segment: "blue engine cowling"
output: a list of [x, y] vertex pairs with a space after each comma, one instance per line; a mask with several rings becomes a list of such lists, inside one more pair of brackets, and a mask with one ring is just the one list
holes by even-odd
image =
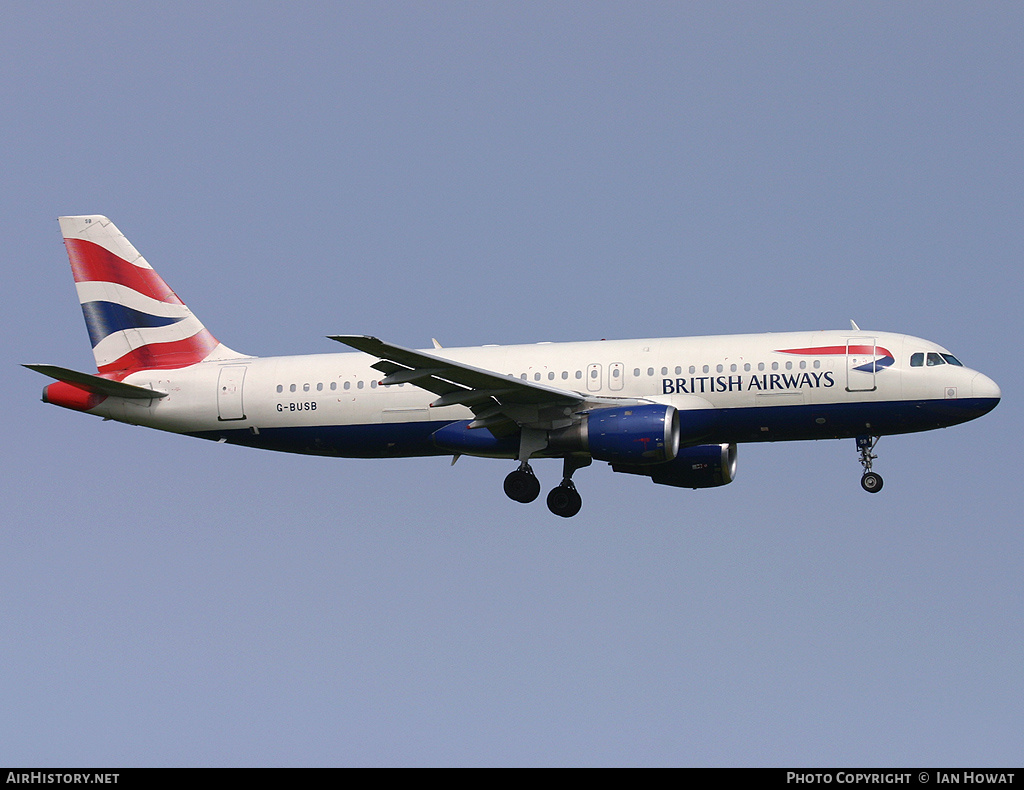
[[680, 441], [680, 428], [678, 411], [672, 406], [657, 404], [646, 404], [637, 406], [596, 409], [586, 413], [578, 424], [550, 433], [547, 453], [573, 452], [589, 454], [599, 460], [639, 465], [662, 464], [676, 457]]
[[715, 487], [731, 483], [735, 477], [737, 461], [737, 448], [735, 444], [717, 444], [681, 448], [673, 460], [657, 465], [645, 465], [612, 463], [613, 471], [649, 476], [655, 484], [697, 489]]

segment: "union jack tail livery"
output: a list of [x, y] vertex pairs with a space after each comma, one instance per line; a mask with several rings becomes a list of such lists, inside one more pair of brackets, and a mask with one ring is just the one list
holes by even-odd
[[61, 217], [60, 224], [92, 346], [98, 372], [118, 380], [137, 370], [182, 368], [205, 360], [239, 358], [243, 356], [220, 344], [111, 221], [102, 215]]

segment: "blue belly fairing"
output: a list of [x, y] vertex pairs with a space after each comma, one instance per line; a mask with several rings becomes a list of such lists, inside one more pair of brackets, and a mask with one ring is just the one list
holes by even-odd
[[[999, 399], [985, 398], [731, 408], [682, 412], [682, 419], [703, 419], [715, 427], [698, 443], [707, 444], [851, 438], [864, 435], [888, 435], [917, 432], [955, 425], [981, 416], [994, 408]], [[270, 428], [226, 428], [188, 433], [195, 437], [270, 450], [337, 457], [374, 458], [452, 455], [452, 449], [441, 449], [433, 443], [432, 434], [451, 423], [446, 421], [347, 425], [316, 425]], [[504, 441], [508, 448], [507, 457], [515, 457], [515, 442]]]
[[354, 425], [319, 425], [270, 428], [258, 428], [258, 433], [251, 428], [228, 429], [194, 432], [188, 434], [201, 438], [270, 450], [303, 454], [360, 458], [414, 457], [445, 454], [431, 442], [431, 434], [448, 423], [412, 422]]
[[875, 402], [718, 409], [719, 418], [713, 436], [705, 440], [709, 443], [808, 440], [850, 438], [865, 435], [892, 435], [917, 432], [952, 426], [980, 417], [994, 408], [999, 399], [970, 398], [962, 399]]

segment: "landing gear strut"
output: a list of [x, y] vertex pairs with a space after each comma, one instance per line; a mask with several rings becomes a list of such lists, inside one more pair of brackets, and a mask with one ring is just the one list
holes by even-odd
[[547, 443], [547, 436], [546, 432], [534, 429], [523, 428], [520, 435], [519, 468], [508, 475], [504, 482], [504, 490], [507, 496], [515, 501], [526, 503], [534, 501], [540, 493], [540, 484], [529, 464], [529, 460], [532, 455], [545, 447]]
[[880, 437], [863, 436], [865, 437], [857, 437], [857, 446], [860, 453], [860, 462], [865, 471], [861, 479], [861, 485], [864, 490], [870, 493], [876, 493], [883, 488], [883, 479], [880, 475], [872, 471], [872, 463], [878, 456], [872, 453]]

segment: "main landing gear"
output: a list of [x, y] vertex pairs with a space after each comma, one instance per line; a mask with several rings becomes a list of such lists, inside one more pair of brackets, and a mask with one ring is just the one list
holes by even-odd
[[549, 509], [553, 514], [567, 518], [574, 516], [578, 513], [582, 505], [582, 499], [575, 486], [571, 480], [566, 479], [549, 493], [546, 501]]
[[516, 502], [527, 503], [534, 501], [539, 495], [541, 488], [540, 483], [529, 464], [524, 462], [518, 469], [512, 472], [505, 478], [504, 485], [505, 494]]
[[861, 485], [864, 490], [870, 493], [876, 493], [883, 488], [883, 479], [880, 475], [872, 471], [872, 463], [878, 456], [872, 453], [880, 437], [863, 436], [865, 437], [857, 437], [857, 445], [860, 455], [860, 462], [865, 471], [861, 479]]
[[[581, 509], [582, 499], [571, 479], [572, 475], [576, 470], [592, 464], [592, 459], [587, 455], [570, 455], [563, 459], [563, 478], [560, 484], [550, 491], [546, 501], [548, 508], [553, 514], [566, 518], [576, 515]], [[539, 495], [541, 486], [531, 467], [524, 460], [519, 468], [509, 474], [504, 480], [504, 490], [507, 496], [515, 501], [527, 503], [534, 501]]]

